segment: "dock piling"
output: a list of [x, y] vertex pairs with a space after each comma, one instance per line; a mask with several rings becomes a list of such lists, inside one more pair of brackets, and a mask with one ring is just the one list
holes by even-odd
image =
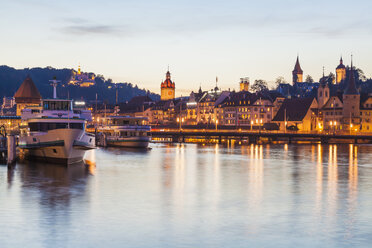
[[14, 163], [15, 162], [17, 157], [16, 152], [16, 140], [14, 135], [7, 135], [7, 164], [10, 165]]

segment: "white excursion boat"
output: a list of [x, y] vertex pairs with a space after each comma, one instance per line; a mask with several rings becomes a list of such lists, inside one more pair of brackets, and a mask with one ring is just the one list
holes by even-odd
[[97, 129], [97, 131], [104, 134], [105, 138], [106, 146], [130, 147], [135, 148], [147, 148], [149, 143], [151, 139], [150, 134], [151, 127], [147, 124], [148, 120], [144, 117], [117, 116], [104, 117], [100, 125]]
[[53, 162], [69, 164], [82, 161], [87, 150], [95, 148], [95, 136], [85, 132], [86, 122], [91, 120], [91, 111], [87, 110], [74, 110], [72, 104], [72, 100], [53, 99], [42, 100], [42, 105], [39, 107], [27, 108], [23, 109], [21, 115], [22, 119], [26, 124], [22, 126], [20, 130], [19, 147], [26, 157], [44, 160], [49, 162]]

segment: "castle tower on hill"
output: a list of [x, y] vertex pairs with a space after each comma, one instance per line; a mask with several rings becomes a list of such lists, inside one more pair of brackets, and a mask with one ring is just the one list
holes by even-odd
[[338, 84], [342, 82], [342, 81], [346, 79], [346, 68], [344, 64], [343, 65], [343, 60], [341, 56], [340, 63], [337, 67], [336, 70], [336, 84]]
[[293, 72], [292, 70], [293, 80], [293, 85], [299, 82], [303, 82], [303, 72], [300, 65], [299, 61], [299, 57], [297, 55], [297, 58], [295, 66]]
[[171, 75], [169, 71], [169, 69], [166, 74], [166, 80], [161, 83], [161, 100], [170, 100], [175, 98], [175, 83], [171, 81]]

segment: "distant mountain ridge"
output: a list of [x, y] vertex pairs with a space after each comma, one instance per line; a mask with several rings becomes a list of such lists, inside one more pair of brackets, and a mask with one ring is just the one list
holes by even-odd
[[34, 68], [17, 69], [4, 65], [0, 67], [0, 97], [7, 96], [13, 96], [28, 74], [30, 75], [43, 98], [52, 98], [53, 90], [49, 81], [55, 77], [62, 82], [57, 87], [58, 97], [65, 98], [69, 97], [72, 99], [83, 99], [87, 101], [92, 101], [96, 99], [96, 93], [98, 96], [98, 100], [113, 104], [116, 102], [116, 94], [118, 94], [118, 102], [123, 102], [128, 101], [135, 96], [142, 96], [147, 95], [155, 101], [160, 99], [159, 95], [148, 91], [144, 89], [139, 89], [138, 86], [130, 83], [113, 83], [111, 79], [106, 79], [101, 75], [95, 75], [95, 85], [87, 88], [68, 84], [74, 71], [71, 69], [58, 69], [51, 67], [42, 68], [38, 67]]

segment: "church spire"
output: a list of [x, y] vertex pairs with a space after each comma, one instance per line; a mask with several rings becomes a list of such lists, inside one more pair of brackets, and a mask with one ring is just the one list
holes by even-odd
[[355, 79], [354, 77], [354, 73], [352, 57], [351, 55], [351, 65], [348, 85], [347, 86], [344, 92], [345, 95], [359, 95], [359, 93], [356, 87]]
[[293, 72], [292, 70], [293, 80], [293, 84], [300, 82], [303, 82], [303, 70], [301, 68], [299, 61], [299, 57], [297, 54], [297, 58], [295, 66]]

